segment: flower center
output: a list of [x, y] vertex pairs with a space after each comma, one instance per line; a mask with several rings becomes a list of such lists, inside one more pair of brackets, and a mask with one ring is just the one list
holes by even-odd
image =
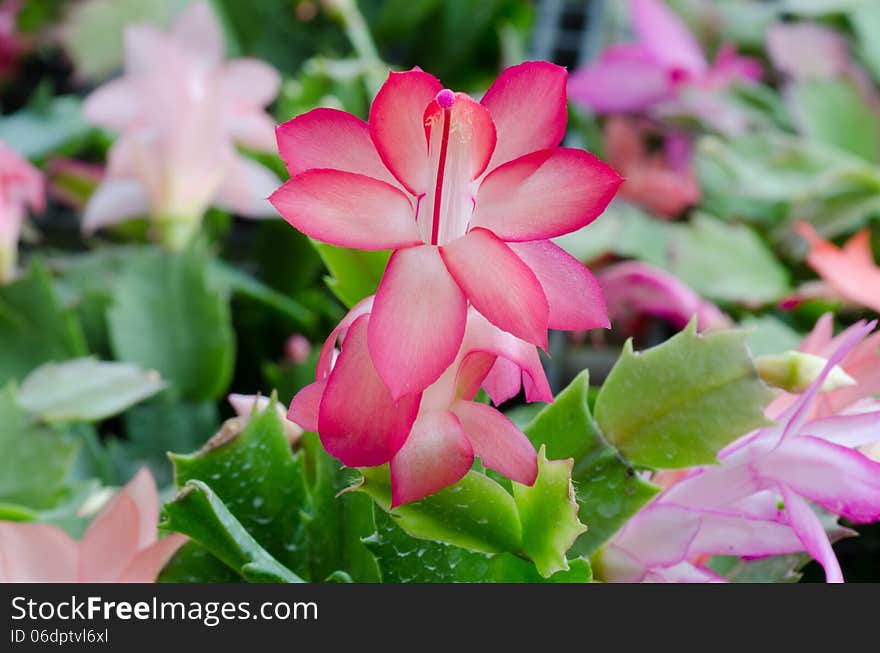
[[437, 103], [443, 110], [443, 123], [439, 157], [435, 185], [432, 220], [431, 245], [438, 245], [444, 175], [446, 164], [451, 119], [450, 110], [455, 101], [455, 95], [453, 91], [444, 88], [436, 96]]

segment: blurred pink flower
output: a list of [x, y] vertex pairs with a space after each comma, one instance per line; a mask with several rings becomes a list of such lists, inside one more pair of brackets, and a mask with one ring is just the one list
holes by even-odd
[[547, 328], [588, 329], [607, 325], [603, 307], [596, 297], [598, 286], [584, 266], [547, 240], [587, 225], [602, 212], [615, 193], [621, 179], [612, 169], [585, 151], [558, 147], [566, 128], [565, 69], [545, 62], [529, 62], [504, 70], [479, 104], [464, 94], [445, 89], [436, 78], [420, 70], [390, 74], [371, 106], [369, 124], [339, 110], [317, 109], [292, 120], [278, 128], [279, 150], [292, 176], [270, 199], [287, 221], [311, 237], [329, 243], [368, 250], [395, 249], [379, 287], [369, 325], [369, 351], [379, 375], [395, 398], [420, 391], [435, 381], [457, 356], [464, 333], [468, 302], [495, 325], [531, 343], [546, 347]]
[[206, 209], [213, 204], [247, 217], [269, 216], [272, 210], [266, 199], [280, 181], [269, 170], [237, 152], [235, 144], [266, 152], [274, 150], [274, 120], [262, 109], [275, 98], [281, 81], [277, 72], [262, 61], [251, 59], [224, 61], [225, 46], [222, 29], [208, 3], [199, 0], [184, 11], [168, 34], [147, 25], [136, 25], [125, 29], [125, 75], [100, 87], [85, 101], [84, 114], [93, 124], [122, 133], [110, 151], [106, 178], [87, 204], [82, 228], [87, 232], [132, 217], [148, 215], [158, 222], [180, 222], [183, 233], [192, 232]]
[[[254, 411], [263, 412], [269, 407], [272, 400], [268, 397], [260, 395], [246, 395], [233, 393], [228, 395], [227, 399], [238, 417], [248, 421]], [[275, 402], [275, 409], [281, 422], [288, 440], [292, 445], [298, 442], [303, 433], [303, 429], [288, 419], [287, 412], [280, 403]]]
[[292, 334], [285, 342], [284, 350], [288, 360], [296, 364], [301, 364], [307, 361], [311, 355], [312, 349], [311, 343], [306, 337], [301, 334]]
[[698, 329], [702, 331], [733, 326], [732, 322], [718, 307], [702, 298], [673, 275], [642, 262], [626, 261], [603, 268], [597, 275], [605, 294], [609, 316], [612, 322], [627, 322], [646, 315], [663, 319], [679, 329], [683, 328], [693, 317], [697, 318]]
[[43, 175], [25, 159], [0, 141], [0, 283], [8, 282], [14, 275], [17, 259], [18, 242], [22, 226], [28, 209], [37, 212], [44, 211], [46, 202]]
[[647, 137], [658, 135], [658, 129], [620, 116], [612, 116], [604, 124], [603, 141], [610, 165], [616, 169], [624, 179], [620, 189], [620, 196], [644, 207], [655, 215], [672, 218], [678, 216], [688, 208], [697, 204], [700, 199], [700, 188], [694, 176], [690, 163], [690, 146], [686, 137], [673, 133], [666, 135], [664, 149], [649, 153], [646, 143]]
[[880, 412], [808, 419], [825, 378], [877, 324], [873, 323], [856, 327], [839, 340], [820, 377], [778, 417], [778, 424], [745, 435], [718, 453], [719, 465], [700, 467], [670, 485], [616, 534], [600, 555], [597, 566], [601, 579], [628, 582], [650, 581], [707, 582], [723, 580], [703, 564], [713, 555], [732, 555], [753, 558], [805, 551], [824, 566], [828, 582], [842, 582], [842, 574], [824, 527], [808, 500], [833, 514], [843, 516], [857, 524], [880, 520], [880, 465], [855, 449], [880, 441]]
[[845, 74], [850, 68], [851, 62], [846, 39], [834, 29], [810, 22], [775, 23], [766, 32], [766, 46], [768, 55], [775, 68], [789, 77], [800, 80], [825, 79]]
[[6, 75], [15, 69], [19, 57], [26, 48], [26, 44], [18, 30], [18, 15], [22, 7], [22, 0], [4, 0], [0, 5], [0, 77]]
[[569, 90], [573, 101], [583, 104], [602, 114], [637, 112], [654, 112], [693, 115], [724, 132], [741, 131], [743, 118], [718, 96], [718, 91], [738, 82], [747, 83], [759, 80], [763, 71], [758, 60], [738, 56], [731, 45], [723, 45], [711, 65], [697, 40], [680, 18], [660, 0], [629, 0], [629, 11], [637, 42], [616, 44], [607, 48], [594, 63], [576, 71], [571, 78]]
[[864, 229], [851, 238], [842, 249], [820, 237], [813, 227], [805, 222], [798, 222], [795, 227], [798, 233], [806, 240], [810, 247], [807, 257], [807, 262], [830, 288], [832, 292], [855, 304], [880, 312], [880, 268], [873, 259], [870, 230]]
[[[552, 401], [552, 396], [535, 347], [493, 326], [474, 309], [469, 309], [463, 343], [453, 363], [424, 392], [395, 400], [379, 377], [367, 350], [368, 330], [373, 297], [358, 304], [329, 336], [320, 355], [315, 382], [298, 393], [291, 403], [289, 417], [305, 429], [319, 434], [326, 450], [349, 467], [374, 466], [390, 462], [393, 506], [417, 500], [459, 481], [471, 467], [476, 454], [485, 465], [520, 483], [532, 485], [537, 473], [536, 450], [506, 416], [488, 405], [472, 401], [491, 373], [494, 377], [486, 389], [496, 402], [503, 400], [510, 391], [517, 392], [522, 381], [528, 400]], [[337, 340], [342, 340], [340, 353], [336, 349]]]
[[59, 528], [45, 524], [14, 522], [0, 522], [0, 582], [153, 582], [167, 561], [187, 539], [177, 533], [157, 541], [157, 526], [159, 515], [159, 497], [152, 477], [148, 471], [142, 469], [124, 488], [120, 490], [92, 521], [81, 541], [75, 541]]

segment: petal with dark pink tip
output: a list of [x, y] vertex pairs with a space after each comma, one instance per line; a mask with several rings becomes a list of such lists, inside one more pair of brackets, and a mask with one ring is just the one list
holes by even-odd
[[330, 168], [365, 175], [396, 185], [397, 181], [382, 162], [371, 139], [367, 123], [346, 112], [329, 108], [318, 108], [297, 117], [279, 126], [276, 130], [279, 152], [291, 176], [313, 168]]
[[327, 382], [325, 378], [303, 387], [294, 397], [290, 405], [287, 415], [288, 420], [292, 421], [306, 431], [313, 432], [318, 432], [319, 407]]
[[318, 417], [318, 432], [325, 450], [348, 466], [373, 466], [387, 463], [404, 443], [418, 412], [420, 395], [408, 395], [395, 402], [374, 368], [367, 345], [368, 316], [361, 316], [351, 325], [341, 352], [329, 377], [320, 405]]
[[464, 332], [467, 312], [465, 295], [448, 272], [436, 247], [426, 245], [419, 247], [399, 250], [392, 255], [375, 297], [369, 327], [369, 348], [375, 367], [393, 397], [419, 392], [438, 379], [443, 372], [453, 361], [459, 349]]
[[502, 239], [508, 241], [544, 240], [574, 231], [588, 224], [602, 213], [617, 191], [623, 180], [614, 170], [591, 154], [581, 150], [566, 148], [555, 148], [526, 155], [497, 168], [485, 177], [479, 188], [471, 225], [489, 229]]
[[474, 229], [464, 236], [440, 248], [440, 252], [447, 267], [474, 307], [493, 324], [517, 337], [546, 349], [549, 307], [541, 285], [534, 273], [509, 247], [492, 233], [484, 229]]
[[538, 474], [537, 455], [534, 447], [525, 435], [504, 415], [490, 406], [470, 401], [458, 400], [450, 408], [458, 418], [473, 448], [474, 454], [480, 457], [485, 466], [498, 472], [512, 480], [525, 485], [533, 485]]
[[414, 424], [407, 440], [391, 461], [390, 467], [392, 491], [392, 507], [421, 499], [457, 482], [469, 471], [473, 462], [473, 449], [457, 417], [448, 410], [421, 414]]
[[429, 174], [427, 141], [425, 137], [424, 114], [427, 107], [443, 86], [434, 76], [419, 70], [412, 70], [403, 73], [392, 72], [376, 96], [371, 106], [369, 118], [370, 134], [384, 164], [409, 191], [416, 195], [422, 194], [427, 189]]
[[510, 247], [533, 271], [542, 285], [549, 304], [549, 327], [553, 329], [572, 330], [585, 330], [610, 327], [602, 288], [586, 266], [550, 241], [534, 241], [519, 243], [509, 243]]
[[498, 135], [498, 143], [491, 161], [490, 169], [529, 153], [557, 146], [565, 134], [567, 118], [566, 97], [567, 72], [564, 68], [544, 61], [534, 61], [512, 66], [502, 72], [480, 101], [491, 113]]
[[414, 217], [413, 207], [404, 193], [391, 185], [368, 176], [338, 170], [322, 169], [310, 169], [290, 179], [270, 196], [269, 200], [287, 222], [308, 236], [331, 244], [367, 250], [377, 250], [411, 246], [422, 242]]

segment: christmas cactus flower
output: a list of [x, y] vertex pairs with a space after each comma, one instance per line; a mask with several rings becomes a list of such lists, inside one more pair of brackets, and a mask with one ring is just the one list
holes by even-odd
[[[627, 180], [621, 185], [620, 196], [646, 208], [659, 217], [674, 218], [700, 201], [700, 189], [691, 166], [691, 144], [686, 136], [675, 130], [662, 131], [648, 121], [612, 115], [606, 122], [603, 131], [603, 139], [609, 162]], [[662, 137], [662, 148], [652, 152], [648, 151], [647, 140], [656, 136]]]
[[844, 580], [825, 528], [810, 501], [833, 515], [840, 515], [856, 523], [868, 523], [880, 519], [880, 465], [857, 449], [880, 441], [880, 411], [810, 419], [826, 377], [874, 327], [875, 323], [858, 325], [842, 336], [823, 370], [810, 387], [779, 415], [777, 424], [749, 433], [719, 452], [719, 465], [699, 467], [674, 483], [621, 529], [598, 557], [603, 579], [629, 582], [646, 581], [703, 581], [724, 580], [704, 565], [713, 555], [731, 555], [755, 558], [805, 551], [823, 565], [829, 583]]
[[265, 396], [257, 395], [246, 395], [234, 393], [228, 395], [227, 399], [237, 416], [246, 422], [254, 412], [264, 412], [271, 404], [275, 407], [289, 442], [293, 445], [299, 441], [303, 433], [302, 429], [296, 424], [287, 419], [287, 414], [282, 405]]
[[807, 242], [810, 248], [806, 261], [819, 275], [824, 283], [825, 292], [812, 294], [823, 294], [842, 298], [848, 302], [880, 312], [880, 268], [874, 260], [871, 245], [871, 235], [869, 229], [862, 230], [850, 239], [842, 249], [820, 237], [812, 226], [804, 222], [799, 222], [796, 226], [797, 231]]
[[602, 53], [597, 61], [573, 74], [569, 86], [572, 100], [585, 105], [600, 113], [652, 112], [693, 115], [724, 132], [742, 130], [742, 117], [718, 97], [717, 92], [737, 82], [751, 82], [761, 78], [761, 65], [755, 60], [739, 56], [730, 45], [721, 46], [714, 63], [710, 64], [699, 43], [679, 17], [660, 0], [629, 0], [630, 19], [638, 41], [612, 45]]
[[87, 232], [128, 218], [150, 215], [168, 245], [177, 249], [187, 242], [208, 206], [215, 205], [250, 218], [273, 213], [265, 198], [280, 182], [269, 170], [237, 152], [236, 144], [262, 151], [274, 150], [274, 122], [262, 108], [276, 96], [280, 82], [277, 72], [262, 61], [250, 59], [224, 61], [224, 41], [221, 27], [207, 2], [196, 2], [181, 14], [169, 34], [144, 24], [130, 27], [125, 31], [126, 75], [97, 89], [85, 102], [84, 114], [93, 124], [121, 133], [110, 152], [106, 177], [86, 206], [82, 228]]
[[44, 210], [46, 201], [43, 175], [27, 161], [0, 141], [0, 283], [8, 282], [14, 275], [16, 266], [18, 242], [22, 225], [28, 209], [39, 212]]
[[159, 498], [153, 478], [148, 471], [142, 470], [110, 501], [92, 521], [81, 541], [75, 541], [60, 528], [46, 524], [13, 522], [0, 522], [0, 582], [153, 582], [167, 561], [187, 539], [177, 533], [157, 541], [157, 526], [159, 514]]
[[853, 69], [847, 42], [839, 33], [830, 28], [811, 22], [797, 22], [795, 23], [776, 23], [767, 30], [765, 41], [768, 57], [776, 69], [791, 78], [799, 80], [826, 79], [846, 74]]
[[[417, 500], [459, 481], [471, 467], [476, 454], [485, 465], [520, 483], [532, 486], [537, 474], [536, 451], [528, 440], [505, 415], [488, 405], [473, 401], [481, 385], [486, 382], [487, 390], [497, 402], [518, 391], [522, 382], [528, 400], [552, 401], [552, 396], [535, 347], [495, 327], [474, 309], [469, 309], [463, 343], [452, 364], [422, 394], [410, 394], [395, 400], [379, 376], [368, 352], [368, 335], [373, 297], [359, 303], [333, 332], [323, 346], [316, 373], [316, 382], [300, 391], [291, 403], [289, 418], [307, 430], [318, 433], [326, 450], [349, 467], [375, 466], [390, 462], [393, 506]], [[341, 352], [336, 350], [337, 341], [341, 341]]]
[[547, 240], [583, 227], [603, 212], [622, 179], [609, 167], [585, 151], [558, 146], [566, 129], [566, 71], [546, 62], [528, 62], [505, 70], [480, 101], [444, 88], [436, 78], [420, 69], [391, 74], [372, 104], [368, 123], [334, 109], [317, 109], [287, 122], [278, 129], [278, 147], [292, 177], [269, 199], [288, 222], [311, 237], [332, 244], [368, 250], [395, 249], [376, 294], [366, 336], [374, 367], [394, 399], [419, 392], [436, 381], [459, 353], [469, 304], [496, 326], [525, 341], [545, 347], [548, 328], [579, 330], [608, 326], [597, 283], [584, 266]]
[[683, 328], [696, 315], [698, 329], [702, 331], [731, 326], [731, 321], [717, 306], [703, 299], [672, 274], [638, 261], [628, 261], [607, 266], [597, 275], [605, 293], [609, 315], [613, 322], [628, 322], [648, 315], [666, 320], [679, 329]]

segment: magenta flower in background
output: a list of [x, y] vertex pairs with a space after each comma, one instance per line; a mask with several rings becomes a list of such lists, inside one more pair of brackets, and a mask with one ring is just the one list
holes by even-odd
[[600, 114], [649, 112], [656, 117], [667, 115], [693, 115], [722, 132], [737, 132], [744, 128], [744, 116], [718, 97], [718, 92], [734, 83], [747, 83], [759, 80], [762, 74], [760, 63], [756, 60], [739, 56], [730, 45], [721, 46], [714, 62], [710, 64], [698, 41], [679, 17], [660, 0], [629, 0], [629, 11], [636, 42], [615, 44], [606, 49], [595, 62], [575, 72], [568, 83], [572, 101], [585, 105]]
[[313, 238], [333, 244], [369, 250], [395, 249], [378, 290], [368, 329], [369, 350], [378, 374], [395, 398], [424, 389], [441, 375], [458, 353], [465, 328], [468, 302], [497, 327], [538, 346], [546, 346], [547, 327], [579, 330], [607, 326], [596, 283], [584, 266], [547, 240], [585, 226], [604, 210], [621, 181], [616, 172], [587, 152], [558, 146], [566, 127], [566, 70], [545, 62], [530, 62], [506, 69], [478, 104], [467, 95], [446, 90], [436, 78], [420, 70], [391, 74], [373, 102], [368, 123], [335, 109], [317, 109], [292, 120], [278, 128], [279, 150], [292, 176], [270, 199], [287, 222]]
[[157, 541], [157, 526], [159, 515], [159, 498], [153, 478], [147, 470], [141, 470], [124, 488], [120, 490], [92, 521], [82, 539], [77, 542], [58, 527], [38, 523], [0, 522], [0, 582], [153, 582], [168, 560], [187, 539], [177, 533]]
[[[732, 326], [732, 322], [717, 306], [705, 300], [673, 275], [644, 263], [635, 261], [626, 261], [603, 268], [597, 275], [605, 294], [610, 321], [628, 323], [645, 315], [664, 319], [678, 329], [683, 328], [696, 315], [698, 330], [703, 331]], [[628, 326], [627, 331], [633, 330]]]
[[18, 15], [22, 8], [22, 0], [4, 0], [0, 5], [0, 79], [15, 69], [18, 59], [27, 46], [18, 29]]
[[[374, 466], [390, 462], [393, 506], [417, 500], [459, 481], [471, 467], [476, 454], [485, 465], [522, 484], [533, 485], [537, 472], [536, 449], [508, 418], [492, 407], [472, 400], [491, 373], [495, 378], [486, 388], [496, 402], [507, 398], [506, 393], [518, 392], [521, 381], [528, 400], [553, 401], [536, 348], [493, 326], [474, 309], [469, 309], [462, 345], [450, 367], [420, 394], [409, 394], [395, 400], [379, 376], [368, 351], [368, 333], [374, 299], [369, 297], [354, 308], [325, 341], [318, 364], [315, 382], [298, 393], [291, 403], [289, 418], [306, 430], [318, 433], [326, 450], [349, 467]], [[341, 341], [341, 352], [336, 349], [337, 341]]]
[[0, 284], [12, 279], [16, 269], [18, 243], [22, 226], [28, 210], [39, 212], [44, 211], [46, 201], [43, 174], [4, 143], [0, 142]]
[[269, 216], [273, 212], [266, 199], [280, 182], [272, 172], [236, 151], [236, 144], [268, 153], [274, 149], [274, 120], [262, 109], [275, 98], [281, 81], [277, 71], [257, 59], [224, 60], [225, 45], [221, 26], [209, 5], [202, 1], [187, 7], [167, 34], [145, 24], [125, 29], [125, 75], [100, 87], [87, 98], [84, 108], [85, 117], [97, 126], [121, 133], [110, 152], [105, 181], [92, 196], [85, 210], [83, 229], [87, 232], [132, 217], [150, 215], [155, 221], [180, 225], [180, 240], [185, 240], [198, 224], [204, 211], [213, 204], [247, 217]]
[[880, 519], [880, 465], [857, 449], [880, 441], [880, 411], [809, 419], [822, 386], [834, 366], [845, 360], [877, 323], [857, 325], [839, 340], [823, 371], [810, 387], [778, 416], [778, 424], [747, 434], [719, 452], [720, 465], [700, 467], [671, 485], [623, 527], [600, 555], [599, 568], [602, 579], [627, 582], [652, 581], [723, 581], [703, 564], [713, 555], [732, 555], [754, 558], [805, 551], [823, 565], [828, 582], [841, 582], [843, 578], [826, 530], [809, 501], [835, 515], [841, 515], [856, 523], [868, 523]]

